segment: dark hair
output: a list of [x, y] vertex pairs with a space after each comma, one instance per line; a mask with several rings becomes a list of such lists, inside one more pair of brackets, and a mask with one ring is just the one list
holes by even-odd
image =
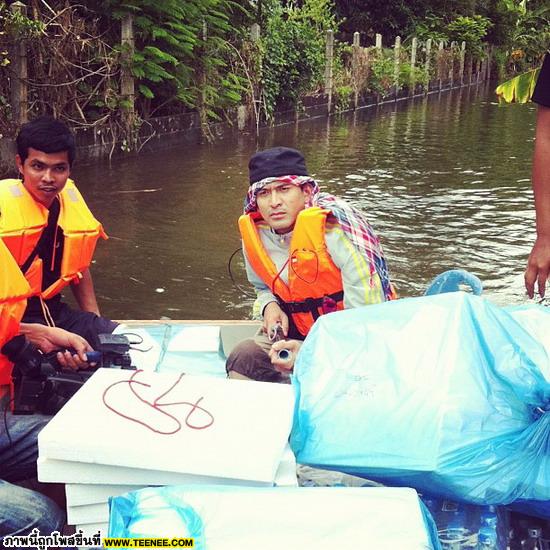
[[68, 155], [69, 165], [72, 165], [75, 155], [75, 140], [72, 133], [65, 123], [50, 116], [42, 116], [22, 125], [16, 139], [17, 152], [23, 163], [28, 156], [28, 149], [32, 148], [49, 154], [58, 152], [67, 151]]

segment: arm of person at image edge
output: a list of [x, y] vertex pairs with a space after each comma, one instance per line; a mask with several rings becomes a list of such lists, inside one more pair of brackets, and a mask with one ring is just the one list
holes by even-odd
[[[31, 323], [20, 323], [20, 332], [28, 340], [44, 353], [49, 353], [63, 348], [67, 351], [58, 351], [56, 357], [60, 365], [64, 368], [76, 369], [75, 370], [88, 368], [93, 365], [87, 363], [86, 352], [92, 351], [90, 344], [83, 338], [78, 335], [57, 327], [51, 327], [39, 324]], [[66, 350], [71, 348], [75, 353]]]
[[[344, 308], [347, 309], [384, 302], [385, 298], [379, 277], [376, 273], [371, 277], [368, 263], [352, 244], [338, 224], [334, 224], [326, 233], [326, 242], [328, 251], [334, 263], [341, 271], [344, 293]], [[275, 297], [265, 283], [261, 280], [250, 266], [245, 253], [245, 264], [249, 281], [255, 287], [259, 307], [263, 314], [263, 328], [265, 332], [279, 321], [286, 336], [289, 324], [287, 315], [283, 312]], [[301, 346], [301, 342], [297, 340], [285, 340], [274, 343], [270, 352], [270, 358], [274, 367], [282, 371], [289, 371], [293, 369], [296, 356]], [[279, 361], [277, 354], [283, 348], [291, 351], [291, 358], [287, 361]]]
[[544, 297], [546, 283], [550, 269], [550, 55], [546, 54], [533, 97], [533, 101], [538, 103], [536, 125], [534, 155], [533, 153], [532, 175], [533, 189], [535, 201], [537, 237], [529, 257], [525, 277], [525, 284], [529, 297], [534, 297], [534, 287], [536, 281], [540, 296]]

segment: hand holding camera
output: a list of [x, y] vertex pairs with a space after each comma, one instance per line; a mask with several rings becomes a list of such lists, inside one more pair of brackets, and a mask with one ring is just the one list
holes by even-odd
[[[43, 353], [22, 334], [13, 338], [2, 347], [2, 352], [14, 365], [12, 375], [14, 390], [13, 414], [32, 414], [36, 412], [47, 414], [55, 414], [95, 371], [89, 362], [99, 367], [109, 367], [131, 369], [131, 359], [129, 353], [130, 343], [126, 335], [98, 334], [98, 351], [86, 352], [88, 362], [85, 370], [64, 369], [68, 362], [68, 358], [80, 355], [71, 351]], [[79, 345], [81, 341], [72, 339]]]
[[92, 347], [84, 338], [80, 336], [57, 327], [49, 327], [38, 324], [31, 324], [21, 323], [21, 334], [42, 352], [49, 355], [53, 355], [62, 368], [77, 370], [82, 369], [87, 369], [95, 365], [89, 359], [86, 354], [92, 351]]

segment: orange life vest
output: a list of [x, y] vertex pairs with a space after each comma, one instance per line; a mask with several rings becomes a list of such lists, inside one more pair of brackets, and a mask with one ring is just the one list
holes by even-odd
[[331, 259], [324, 239], [327, 216], [331, 211], [317, 207], [312, 207], [301, 211], [298, 215], [290, 242], [288, 269], [288, 285], [283, 282], [274, 263], [263, 246], [256, 224], [261, 218], [258, 213], [243, 215], [239, 218], [239, 227], [246, 255], [253, 269], [277, 297], [282, 308], [290, 315], [299, 332], [305, 337], [317, 318], [326, 312], [328, 302], [330, 310], [343, 309], [343, 285], [340, 271]]
[[[91, 262], [97, 241], [100, 237], [107, 238], [102, 226], [93, 216], [72, 180], [68, 180], [64, 188], [58, 196], [60, 203], [60, 212], [57, 225], [63, 230], [64, 244], [60, 278], [42, 292], [42, 260], [36, 256], [24, 274], [31, 287], [32, 295], [40, 295], [44, 300], [53, 297], [69, 284], [80, 279], [84, 270], [88, 268]], [[26, 189], [20, 180], [11, 179], [0, 181], [0, 237], [6, 245], [19, 266], [23, 266], [35, 250], [43, 231], [47, 225], [49, 211], [42, 204], [38, 203]]]
[[[25, 310], [26, 304], [26, 299], [31, 293], [30, 287], [6, 246], [0, 241], [0, 350], [3, 345], [17, 334], [19, 330], [19, 323]], [[11, 383], [11, 369], [12, 365], [5, 356], [0, 353], [0, 386]]]

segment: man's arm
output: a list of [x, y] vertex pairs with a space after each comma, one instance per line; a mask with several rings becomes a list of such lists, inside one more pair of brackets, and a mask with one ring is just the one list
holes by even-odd
[[529, 297], [534, 297], [534, 285], [536, 280], [540, 296], [544, 298], [546, 281], [550, 270], [550, 108], [539, 104], [537, 114], [534, 154], [533, 158], [532, 175], [533, 188], [535, 201], [537, 238], [530, 254], [525, 275], [525, 284]]
[[341, 228], [338, 226], [326, 232], [326, 242], [328, 251], [333, 261], [341, 272], [344, 294], [344, 308], [348, 309], [378, 303], [386, 301], [379, 276], [375, 272], [371, 277], [370, 267], [367, 261], [346, 236]]
[[81, 310], [94, 313], [100, 315], [95, 293], [93, 282], [89, 269], [82, 272], [82, 279], [77, 283], [70, 284], [74, 296]]
[[20, 323], [20, 333], [24, 335], [28, 340], [44, 353], [49, 353], [56, 350], [62, 349], [66, 350], [70, 348], [74, 350], [74, 355], [70, 351], [58, 352], [56, 357], [58, 361], [63, 367], [77, 369], [82, 368], [86, 368], [90, 366], [86, 361], [86, 351], [93, 351], [88, 342], [80, 336], [57, 327], [50, 327], [39, 324], [31, 323]]

